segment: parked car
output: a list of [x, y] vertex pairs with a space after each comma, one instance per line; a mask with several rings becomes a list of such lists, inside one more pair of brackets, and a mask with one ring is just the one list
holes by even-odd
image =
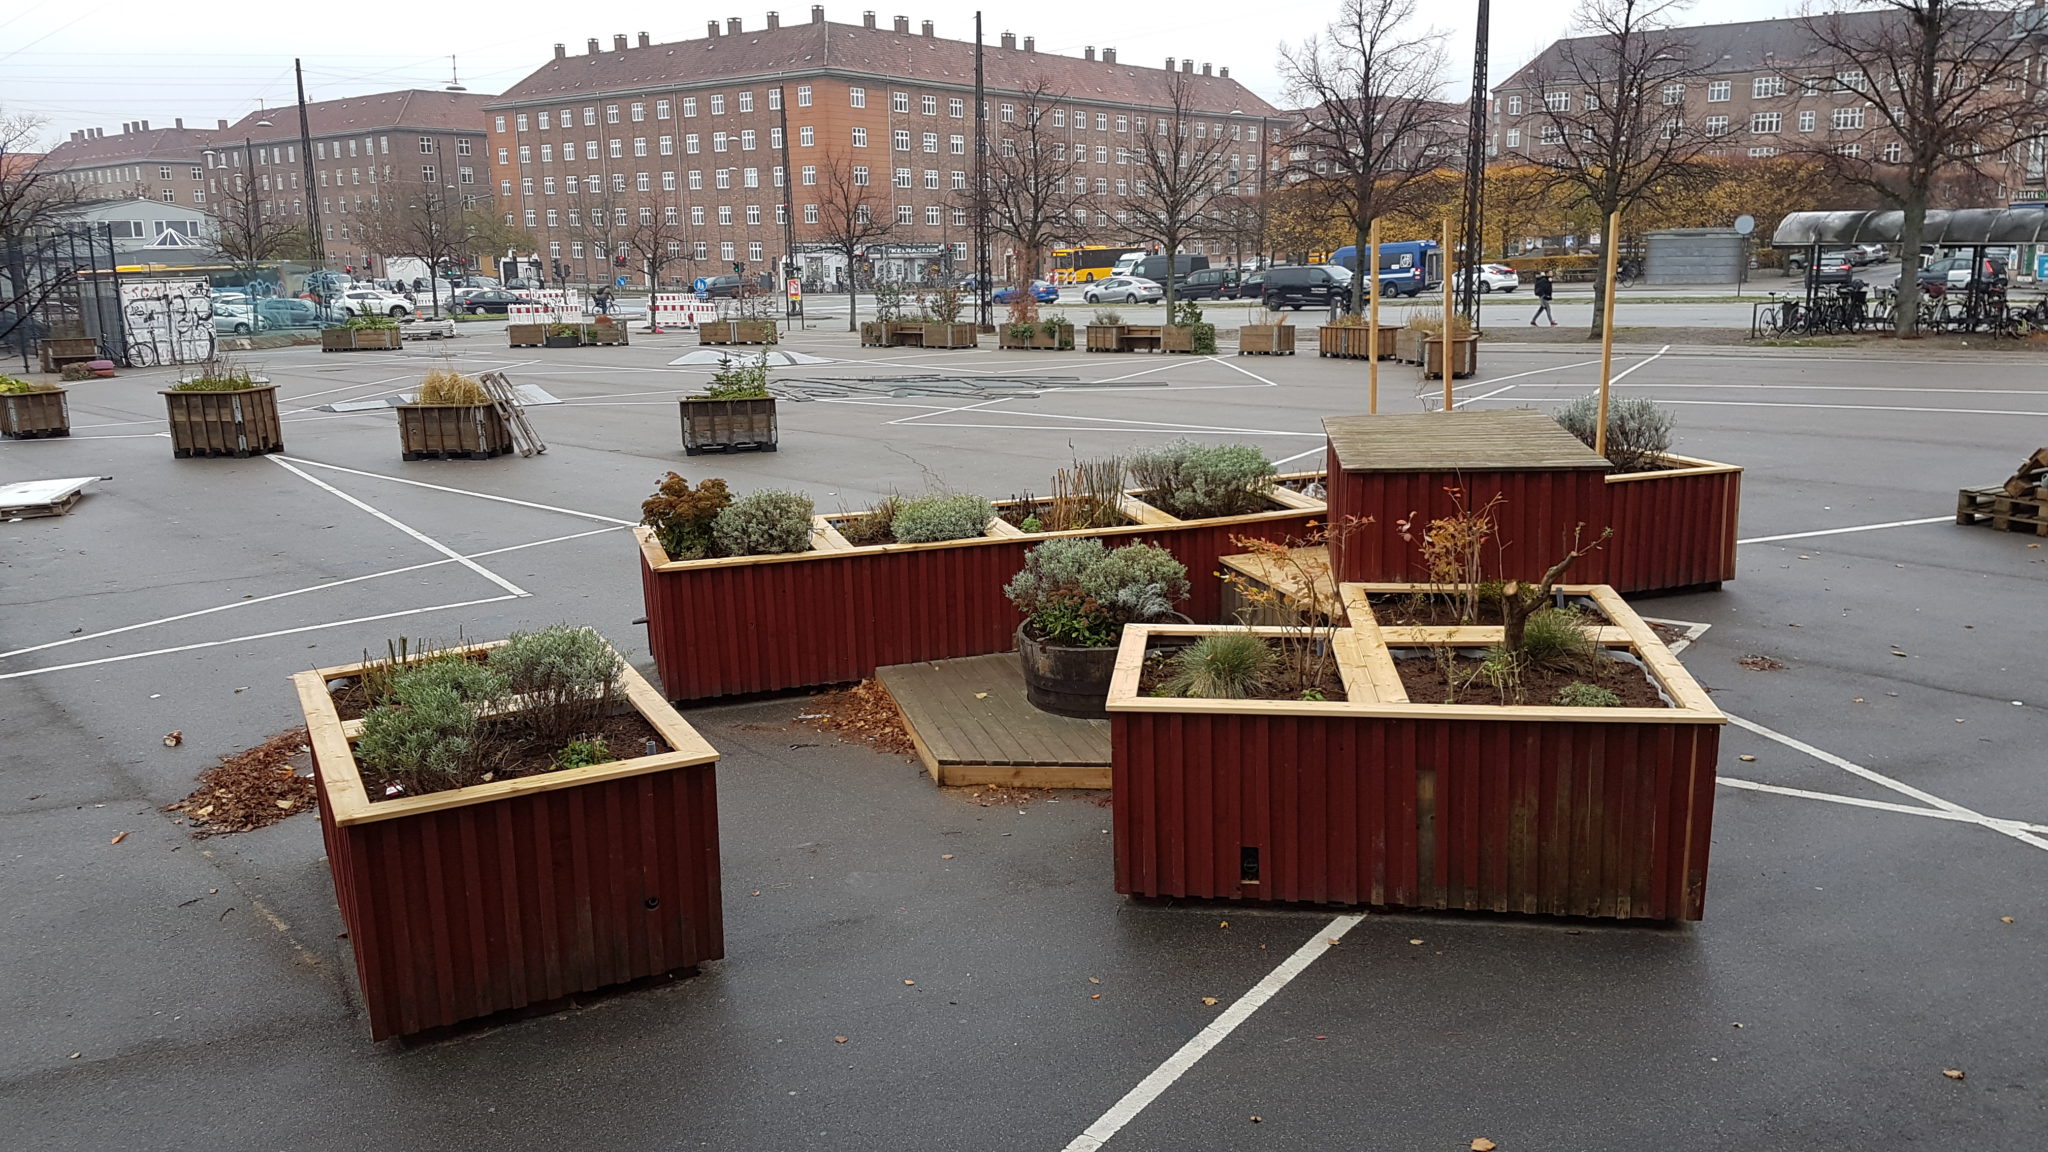
[[1261, 297], [1267, 310], [1277, 311], [1289, 307], [1297, 310], [1309, 305], [1326, 307], [1333, 301], [1342, 300], [1348, 292], [1351, 276], [1340, 266], [1308, 265], [1276, 266], [1267, 270], [1261, 288]]
[[[1973, 257], [1966, 255], [1954, 255], [1927, 263], [1919, 269], [1917, 280], [1923, 286], [1941, 284], [1954, 288], [1964, 288], [1971, 282]], [[2004, 287], [2008, 279], [2008, 264], [1998, 257], [1985, 257], [1976, 271], [1977, 281], [1996, 287]]]
[[1239, 284], [1238, 291], [1239, 298], [1257, 300], [1263, 298], [1263, 289], [1267, 271], [1262, 269], [1246, 273]]
[[447, 311], [478, 315], [490, 314], [505, 315], [510, 305], [522, 302], [527, 298], [516, 292], [503, 289], [483, 288], [456, 289], [445, 301]]
[[1808, 283], [1816, 286], [1845, 285], [1855, 280], [1855, 266], [1850, 250], [1823, 251], [1817, 263], [1807, 274]]
[[1206, 256], [1187, 254], [1168, 256], [1162, 254], [1145, 256], [1126, 274], [1134, 278], [1162, 282], [1166, 279], [1170, 268], [1177, 285], [1188, 280], [1197, 272], [1209, 268], [1210, 262]]
[[762, 291], [758, 282], [752, 278], [734, 274], [724, 274], [707, 279], [706, 287], [700, 295], [703, 299], [734, 298], [749, 298], [760, 295]]
[[366, 289], [358, 287], [343, 294], [334, 304], [336, 311], [346, 316], [382, 315], [397, 318], [411, 314], [414, 308], [411, 302], [404, 298], [373, 289]]
[[1885, 262], [1889, 256], [1886, 246], [1879, 243], [1865, 243], [1854, 246], [1852, 250], [1856, 263], [1860, 265], [1879, 264]]
[[270, 298], [258, 302], [256, 307], [258, 315], [270, 327], [318, 327], [322, 322], [321, 310], [311, 301], [294, 298]]
[[[1479, 266], [1477, 272], [1478, 291], [1482, 294], [1496, 292], [1513, 292], [1520, 284], [1518, 275], [1512, 267], [1496, 263], [1486, 263]], [[1473, 270], [1469, 268], [1460, 273], [1461, 278], [1468, 280], [1473, 276]]]
[[221, 302], [216, 298], [213, 314], [215, 331], [219, 334], [248, 335], [265, 330], [273, 326], [258, 313], [254, 312], [247, 306]]
[[[1041, 280], [1033, 280], [1030, 285], [1031, 296], [1038, 303], [1053, 303], [1059, 300], [1059, 289], [1048, 282]], [[1014, 284], [996, 288], [990, 295], [990, 301], [995, 304], [1009, 304], [1016, 300], [1021, 292]]]
[[1243, 275], [1236, 269], [1212, 267], [1191, 273], [1184, 281], [1175, 284], [1176, 299], [1198, 300], [1203, 299], [1234, 299], [1239, 298]]
[[1119, 302], [1128, 304], [1158, 302], [1164, 299], [1164, 286], [1151, 280], [1133, 276], [1118, 276], [1091, 282], [1084, 291], [1084, 300], [1088, 303]]

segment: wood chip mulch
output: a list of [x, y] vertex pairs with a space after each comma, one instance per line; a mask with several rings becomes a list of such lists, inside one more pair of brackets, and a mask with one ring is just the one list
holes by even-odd
[[804, 703], [804, 718], [806, 722], [834, 732], [844, 740], [865, 743], [884, 753], [914, 756], [915, 749], [893, 698], [878, 680], [866, 680], [849, 690], [815, 698]]
[[302, 811], [314, 811], [317, 795], [312, 777], [301, 772], [310, 766], [309, 734], [303, 726], [275, 735], [256, 747], [226, 757], [200, 775], [197, 787], [190, 795], [161, 809], [166, 813], [178, 813], [195, 838], [250, 831], [274, 824]]

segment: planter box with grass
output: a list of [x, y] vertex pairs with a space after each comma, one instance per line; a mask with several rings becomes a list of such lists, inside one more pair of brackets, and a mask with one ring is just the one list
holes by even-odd
[[[1478, 337], [1470, 335], [1452, 336], [1451, 374], [1453, 379], [1468, 378], [1477, 374], [1478, 367]], [[1444, 341], [1440, 335], [1421, 338], [1422, 373], [1425, 378], [1440, 380], [1443, 376], [1442, 358]]]
[[1296, 327], [1290, 324], [1246, 324], [1239, 329], [1238, 340], [1240, 354], [1291, 355], [1295, 353]]
[[186, 390], [178, 387], [160, 392], [166, 399], [169, 430], [175, 457], [244, 457], [282, 451], [283, 443], [276, 385], [264, 385], [221, 390]]
[[335, 688], [363, 678], [366, 665], [353, 664], [300, 673], [293, 678], [312, 746], [325, 848], [373, 1039], [406, 1035], [640, 979], [690, 971], [724, 954], [714, 764], [719, 755], [629, 666], [623, 666], [613, 715], [638, 719], [605, 721], [647, 734], [618, 751], [624, 758], [388, 798], [357, 760], [366, 721], [344, 719]]
[[583, 344], [599, 346], [627, 345], [629, 341], [627, 326], [619, 323], [593, 324], [584, 326], [582, 330]]
[[354, 328], [343, 326], [321, 329], [321, 347], [323, 352], [366, 350], [396, 350], [402, 347], [402, 333], [395, 323], [389, 327], [375, 328]]
[[512, 452], [514, 448], [510, 429], [493, 404], [477, 405], [404, 404], [396, 406], [404, 460], [439, 459], [487, 459]]
[[[890, 343], [888, 323], [883, 321], [862, 321], [859, 327], [861, 345], [869, 347], [887, 347]], [[702, 341], [708, 344], [712, 341]]]
[[66, 389], [30, 384], [0, 375], [0, 435], [17, 438], [69, 437], [70, 430]]
[[[1368, 359], [1372, 330], [1369, 326], [1326, 325], [1318, 328], [1319, 355], [1325, 357], [1361, 359]], [[1397, 345], [1404, 326], [1397, 324], [1381, 324], [1378, 330], [1379, 337], [1378, 360], [1398, 359]]]
[[1069, 350], [1074, 348], [1074, 328], [1069, 325], [1060, 325], [1049, 331], [1041, 324], [1027, 324], [1017, 325], [1006, 324], [998, 326], [999, 348], [1010, 349]]
[[744, 319], [740, 320], [708, 320], [699, 325], [699, 345], [773, 344], [778, 340], [776, 320]]
[[1583, 704], [1436, 703], [1409, 690], [1399, 663], [1433, 664], [1432, 651], [1498, 643], [1501, 627], [1390, 628], [1374, 619], [1373, 594], [1424, 594], [1426, 586], [1343, 587], [1346, 626], [1332, 637], [1343, 700], [1203, 699], [1153, 696], [1144, 691], [1148, 646], [1161, 638], [1232, 632], [1285, 636], [1280, 628], [1133, 626], [1126, 629], [1111, 694], [1116, 889], [1142, 897], [1384, 906], [1661, 920], [1698, 920], [1703, 914], [1721, 713], [1643, 621], [1609, 587], [1572, 585], [1561, 589], [1599, 612], [1593, 641], [1619, 677], [1637, 677], [1656, 706], [1614, 706], [1604, 693], [1563, 694]]

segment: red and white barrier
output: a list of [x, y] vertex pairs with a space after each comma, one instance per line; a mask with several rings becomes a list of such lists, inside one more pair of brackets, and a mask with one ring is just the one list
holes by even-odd
[[694, 295], [677, 293], [657, 293], [652, 298], [652, 319], [657, 326], [669, 325], [685, 327], [695, 327], [704, 320], [716, 318], [716, 307], [711, 303], [697, 300]]

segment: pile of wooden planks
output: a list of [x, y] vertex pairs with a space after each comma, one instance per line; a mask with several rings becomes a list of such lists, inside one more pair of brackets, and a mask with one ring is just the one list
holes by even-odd
[[2013, 476], [1999, 488], [1963, 489], [1959, 493], [1956, 523], [1966, 525], [1987, 521], [1994, 529], [2048, 536], [2048, 448], [2041, 448], [2023, 461]]

